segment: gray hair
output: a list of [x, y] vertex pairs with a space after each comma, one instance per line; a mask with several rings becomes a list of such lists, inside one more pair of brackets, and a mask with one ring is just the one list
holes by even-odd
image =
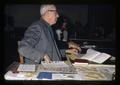
[[55, 5], [51, 4], [44, 4], [46, 5], [41, 5], [40, 10], [40, 14], [43, 15], [49, 10], [56, 9]]

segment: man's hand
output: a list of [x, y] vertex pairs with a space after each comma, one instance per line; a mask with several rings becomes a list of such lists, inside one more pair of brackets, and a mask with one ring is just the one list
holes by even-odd
[[44, 61], [47, 63], [51, 63], [52, 62], [50, 58], [46, 53], [44, 56]]
[[81, 48], [80, 48], [79, 44], [75, 43], [71, 41], [68, 43], [69, 48], [72, 48], [78, 50], [80, 52], [81, 52]]
[[67, 48], [66, 53], [77, 54], [78, 54], [78, 50], [76, 49], [68, 49]]

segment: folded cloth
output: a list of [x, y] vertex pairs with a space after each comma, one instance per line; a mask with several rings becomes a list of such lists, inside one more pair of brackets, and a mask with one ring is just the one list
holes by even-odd
[[37, 77], [39, 79], [52, 79], [52, 73], [50, 72], [40, 72]]

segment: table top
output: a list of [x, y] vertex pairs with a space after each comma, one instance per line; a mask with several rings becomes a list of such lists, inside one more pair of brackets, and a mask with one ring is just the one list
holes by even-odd
[[[115, 65], [111, 65], [95, 64], [73, 64], [74, 68], [75, 66], [76, 73], [66, 73], [61, 71], [64, 71], [60, 69], [67, 66], [66, 62], [65, 64], [64, 61], [55, 62], [57, 61], [54, 62], [50, 64], [43, 64], [45, 65], [41, 64], [43, 65], [40, 64], [38, 65], [36, 71], [34, 72], [21, 72], [15, 73], [11, 70], [8, 70], [4, 76], [5, 80], [57, 80], [55, 81], [60, 80], [113, 80], [113, 75], [115, 72]], [[42, 73], [43, 72], [48, 72], [52, 74], [52, 78], [51, 79], [47, 79], [45, 78], [41, 79], [37, 78], [40, 73]], [[45, 66], [44, 67], [44, 68], [41, 67]], [[69, 70], [68, 68], [67, 70]]]

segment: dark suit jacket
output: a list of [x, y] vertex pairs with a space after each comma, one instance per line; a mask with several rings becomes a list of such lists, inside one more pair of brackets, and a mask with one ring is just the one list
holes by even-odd
[[42, 19], [40, 19], [40, 20], [32, 24], [26, 31], [24, 35], [24, 38], [19, 42], [18, 49], [19, 54], [23, 55], [23, 56], [31, 61], [38, 63], [43, 60], [43, 58], [44, 54], [48, 54], [50, 56], [51, 60], [56, 61], [60, 61], [62, 56], [61, 57], [61, 53], [58, 48], [55, 41], [52, 29], [50, 25]]

